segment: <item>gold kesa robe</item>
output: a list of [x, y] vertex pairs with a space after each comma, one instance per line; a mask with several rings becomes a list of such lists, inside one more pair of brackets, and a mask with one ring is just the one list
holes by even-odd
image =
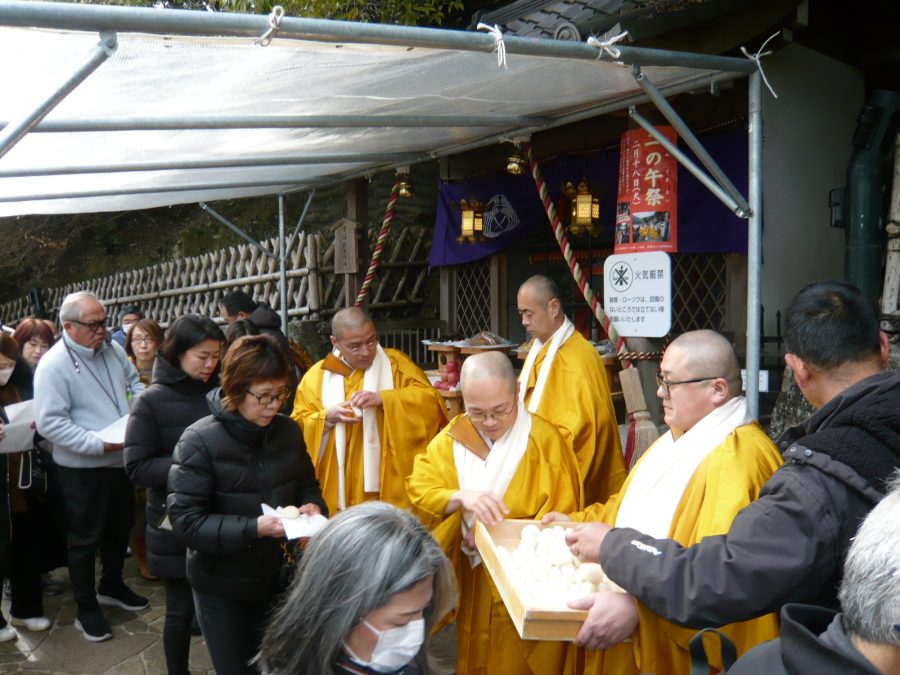
[[[572, 446], [582, 478], [585, 503], [604, 502], [619, 490], [626, 476], [626, 469], [606, 371], [600, 356], [584, 337], [576, 331], [557, 351], [536, 413], [555, 424]], [[524, 402], [527, 409], [550, 343], [548, 339], [537, 356], [526, 387]]]
[[[348, 507], [372, 499], [381, 499], [401, 508], [409, 508], [404, 482], [411, 472], [415, 454], [421, 451], [447, 421], [445, 404], [420, 368], [401, 351], [385, 348], [391, 367], [394, 389], [380, 392], [384, 407], [377, 412], [381, 444], [381, 488], [379, 493], [365, 492], [363, 469], [363, 423], [346, 425], [346, 459], [345, 463], [346, 503]], [[334, 434], [330, 432], [324, 447], [320, 449], [325, 431], [325, 414], [321, 394], [324, 368], [341, 372], [331, 365], [336, 360], [326, 359], [312, 366], [299, 384], [292, 417], [302, 428], [307, 449], [314, 464], [324, 498], [332, 514], [338, 511], [338, 481]], [[344, 377], [346, 401], [363, 386], [364, 371], [356, 369]]]
[[[562, 673], [568, 643], [521, 640], [483, 563], [472, 569], [467, 556], [461, 553], [462, 536], [459, 513], [443, 514], [447, 504], [459, 485], [453, 450], [454, 438], [484, 457], [487, 447], [467, 417], [459, 415], [429, 444], [426, 452], [416, 457], [414, 470], [407, 483], [414, 511], [433, 534], [453, 562], [461, 590], [457, 619], [457, 673], [472, 675], [540, 675]], [[572, 451], [555, 426], [533, 415], [527, 448], [503, 498], [510, 511], [507, 518], [538, 519], [546, 512], [564, 510], [580, 503], [580, 480]]]
[[[727, 533], [737, 512], [757, 498], [762, 486], [782, 463], [781, 453], [756, 422], [735, 428], [700, 464], [688, 483], [674, 514], [668, 537], [685, 546], [691, 546], [705, 537]], [[661, 618], [639, 603], [639, 625], [632, 637], [633, 642], [625, 642], [605, 651], [577, 650], [577, 655], [570, 655], [571, 672], [593, 675], [632, 675], [643, 672], [670, 675], [688, 675], [690, 671], [689, 642], [697, 630], [680, 627]], [[777, 637], [779, 631], [777, 614], [773, 613], [752, 620], [728, 625], [719, 629], [734, 640], [739, 656], [757, 644]], [[633, 476], [638, 472], [642, 458], [626, 480], [621, 492], [610, 499], [605, 505], [593, 504], [584, 511], [573, 515], [573, 520], [615, 523], [619, 506]], [[708, 653], [713, 664], [721, 669], [717, 638], [709, 637]], [[654, 451], [652, 445], [644, 457]]]

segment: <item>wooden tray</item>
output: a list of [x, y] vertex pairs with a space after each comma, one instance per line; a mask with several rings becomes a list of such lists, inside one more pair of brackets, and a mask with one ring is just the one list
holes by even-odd
[[[538, 610], [528, 607], [520, 592], [502, 564], [497, 554], [498, 547], [502, 546], [509, 549], [515, 549], [519, 542], [521, 530], [527, 525], [534, 524], [544, 529], [539, 521], [510, 519], [493, 526], [487, 526], [476, 520], [475, 537], [476, 546], [487, 570], [491, 576], [521, 638], [535, 640], [573, 641], [588, 614], [585, 610]], [[571, 527], [576, 523], [553, 523], [565, 527]]]

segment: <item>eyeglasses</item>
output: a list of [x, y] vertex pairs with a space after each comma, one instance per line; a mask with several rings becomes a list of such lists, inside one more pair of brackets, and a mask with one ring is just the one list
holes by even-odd
[[[361, 353], [364, 347], [368, 353], [376, 349], [379, 342], [377, 337], [373, 337], [363, 343], [352, 343], [346, 345], [350, 352], [355, 355]], [[345, 343], [341, 340], [336, 340], [343, 344]]]
[[152, 344], [156, 342], [155, 338], [149, 337], [136, 337], [131, 340], [132, 344]]
[[254, 397], [261, 406], [268, 406], [275, 402], [281, 403], [289, 397], [290, 391], [287, 387], [278, 392], [269, 394], [269, 393], [260, 395], [248, 390], [247, 394], [248, 394]]
[[669, 399], [670, 395], [670, 389], [672, 386], [684, 384], [695, 383], [718, 379], [720, 376], [701, 377], [672, 382], [664, 380], [662, 376], [658, 373], [656, 376], [656, 380], [658, 387], [662, 388], [664, 397]]
[[83, 326], [93, 333], [96, 333], [102, 330], [105, 330], [107, 318], [98, 321], [88, 322], [84, 322], [77, 320], [70, 320], [71, 323], [77, 324]]
[[516, 406], [514, 402], [508, 406], [506, 410], [490, 412], [491, 413], [473, 413], [467, 412], [465, 413], [473, 423], [482, 423], [490, 419], [496, 422], [501, 422], [511, 415]]

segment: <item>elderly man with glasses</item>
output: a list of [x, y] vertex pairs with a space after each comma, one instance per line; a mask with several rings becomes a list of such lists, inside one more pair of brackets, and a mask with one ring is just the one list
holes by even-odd
[[555, 425], [528, 411], [517, 395], [518, 385], [508, 356], [490, 352], [467, 357], [461, 371], [461, 389], [467, 412], [454, 418], [417, 458], [407, 485], [413, 508], [453, 562], [462, 589], [457, 618], [457, 672], [472, 675], [539, 675], [563, 672], [567, 643], [521, 640], [474, 548], [473, 527], [476, 519], [490, 526], [506, 518], [536, 519], [551, 511], [573, 511], [581, 505], [581, 482], [577, 463], [572, 448]]
[[309, 369], [298, 386], [292, 417], [300, 426], [327, 504], [332, 513], [371, 499], [381, 499], [401, 508], [409, 508], [404, 481], [411, 471], [415, 454], [423, 449], [446, 422], [446, 406], [423, 372], [403, 351], [381, 348], [374, 324], [369, 316], [359, 308], [346, 308], [336, 313], [332, 321], [332, 353]]
[[[741, 374], [734, 348], [724, 337], [710, 330], [686, 332], [669, 345], [661, 363], [657, 394], [662, 401], [665, 422], [671, 428], [648, 449], [624, 483], [621, 491], [604, 504], [594, 504], [570, 517], [578, 521], [599, 521], [620, 527], [631, 527], [656, 537], [670, 537], [686, 545], [727, 531], [735, 515], [757, 496], [764, 483], [781, 464], [780, 452], [751, 416], [741, 390]], [[643, 672], [687, 675], [691, 668], [688, 644], [694, 632], [666, 621], [626, 593], [601, 592], [569, 604], [590, 613], [575, 642], [587, 648], [585, 674]], [[742, 651], [777, 634], [777, 616], [770, 614], [755, 620], [723, 627]], [[612, 624], [612, 616], [620, 622], [613, 634], [598, 638], [596, 627]], [[584, 541], [572, 541], [573, 553], [580, 556]], [[549, 514], [545, 521], [568, 519], [561, 514]]]
[[[62, 304], [59, 315], [64, 329], [61, 337], [39, 362], [35, 377], [35, 412], [37, 430], [53, 445], [53, 458], [58, 467], [58, 480], [64, 498], [68, 522], [68, 566], [73, 595], [78, 607], [74, 626], [91, 642], [112, 638], [112, 632], [99, 606], [114, 606], [134, 611], [148, 607], [148, 600], [127, 588], [122, 579], [123, 564], [134, 513], [134, 489], [123, 468], [123, 444], [105, 442], [92, 432], [102, 429], [129, 413], [130, 401], [145, 388], [121, 346], [107, 340], [107, 313], [96, 297], [86, 291], [67, 295]], [[99, 587], [95, 590], [95, 554], [99, 550], [103, 569]]]

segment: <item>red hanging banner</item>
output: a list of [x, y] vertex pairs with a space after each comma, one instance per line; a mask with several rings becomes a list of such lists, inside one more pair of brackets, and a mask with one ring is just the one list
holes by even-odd
[[[677, 160], [643, 129], [634, 129], [624, 133], [621, 140], [619, 180], [614, 250], [616, 254], [632, 252], [654, 251], [677, 252]], [[672, 126], [655, 127], [674, 144], [677, 140], [677, 134]]]

